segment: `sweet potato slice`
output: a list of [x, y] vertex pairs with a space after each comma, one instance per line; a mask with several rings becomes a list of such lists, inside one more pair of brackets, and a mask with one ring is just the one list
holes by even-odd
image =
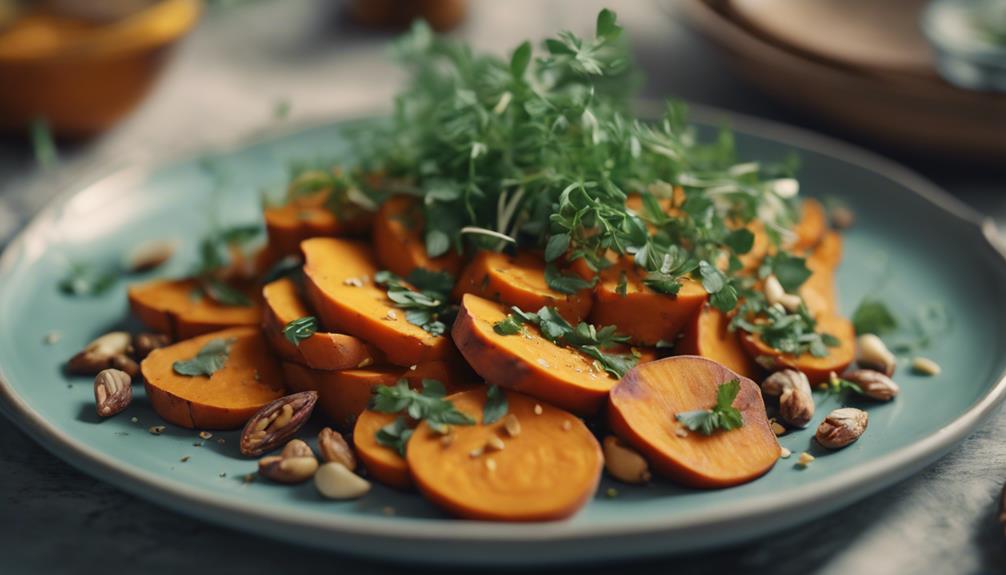
[[545, 280], [545, 262], [540, 254], [523, 251], [512, 257], [496, 252], [482, 251], [466, 266], [455, 287], [454, 297], [459, 300], [463, 294], [470, 293], [533, 313], [544, 306], [555, 307], [565, 319], [575, 325], [586, 318], [592, 305], [592, 296], [590, 288], [571, 295], [562, 294], [549, 288]]
[[361, 369], [349, 369], [337, 371], [324, 371], [312, 369], [295, 362], [283, 362], [284, 379], [292, 391], [315, 391], [319, 393], [318, 408], [341, 430], [348, 431], [352, 429], [358, 416], [366, 409], [371, 398], [373, 387], [379, 385], [394, 385], [399, 379], [406, 379], [413, 388], [421, 389], [422, 379], [434, 379], [443, 383], [448, 393], [454, 393], [475, 385], [478, 377], [459, 359], [455, 361], [435, 361], [417, 365], [414, 369], [397, 366], [377, 366]]
[[825, 314], [835, 314], [839, 311], [835, 286], [835, 273], [841, 260], [842, 250], [842, 238], [837, 232], [829, 231], [824, 236], [820, 243], [807, 257], [806, 264], [812, 274], [800, 288], [799, 293], [803, 298], [808, 308], [815, 317]]
[[376, 435], [381, 428], [393, 422], [399, 415], [365, 410], [357, 418], [353, 431], [353, 442], [356, 454], [365, 467], [370, 477], [382, 484], [398, 489], [407, 490], [414, 486], [407, 461], [398, 452], [377, 442]]
[[263, 289], [264, 310], [263, 315], [263, 330], [272, 347], [283, 359], [300, 363], [313, 369], [322, 370], [339, 370], [365, 367], [380, 362], [383, 356], [374, 348], [360, 339], [348, 335], [319, 331], [295, 345], [284, 336], [283, 331], [286, 325], [292, 321], [312, 314], [301, 299], [296, 283], [291, 278], [283, 278], [266, 285]]
[[373, 278], [378, 269], [367, 247], [361, 243], [333, 238], [313, 238], [303, 242], [302, 247], [305, 257], [305, 288], [308, 299], [327, 330], [359, 337], [381, 351], [390, 363], [407, 366], [450, 357], [455, 351], [449, 337], [431, 334], [406, 320], [402, 311], [396, 308], [388, 298], [384, 289], [374, 283]]
[[[284, 395], [285, 389], [279, 363], [269, 351], [267, 343], [258, 329], [253, 327], [238, 327], [203, 335], [152, 351], [141, 364], [147, 395], [155, 412], [166, 421], [179, 426], [194, 429], [238, 429], [264, 405]], [[190, 360], [213, 339], [233, 339], [228, 357], [222, 368], [209, 376], [187, 376], [176, 373], [173, 366], [176, 361]]]
[[375, 219], [373, 233], [373, 243], [376, 253], [376, 257], [382, 268], [404, 277], [417, 268], [446, 272], [456, 276], [461, 264], [461, 257], [452, 250], [441, 256], [434, 258], [427, 256], [423, 234], [425, 223], [421, 205], [416, 198], [401, 195], [390, 198], [383, 203]]
[[494, 332], [494, 324], [507, 316], [507, 307], [471, 294], [467, 294], [462, 298], [461, 307], [452, 330], [454, 341], [461, 353], [474, 370], [489, 383], [524, 393], [582, 415], [594, 414], [602, 407], [608, 391], [616, 382], [615, 378], [594, 366], [594, 360], [570, 348], [561, 347], [543, 338], [534, 326], [528, 326], [523, 334], [501, 335]]
[[[627, 258], [621, 258], [615, 263], [601, 272], [600, 280], [595, 289], [595, 299], [590, 315], [590, 322], [598, 326], [615, 325], [620, 333], [628, 336], [633, 344], [649, 346], [673, 342], [680, 331], [694, 315], [698, 313], [707, 298], [707, 294], [701, 283], [690, 278], [684, 279], [677, 295], [673, 296], [655, 292], [643, 283], [647, 272]], [[625, 296], [617, 292], [624, 271], [625, 278]]]
[[329, 196], [329, 190], [322, 190], [316, 193], [293, 198], [285, 205], [265, 208], [263, 212], [270, 252], [277, 258], [298, 253], [300, 242], [311, 237], [327, 236], [325, 237], [356, 235], [366, 232], [370, 227], [373, 214], [361, 211], [350, 216], [341, 218], [325, 205]]
[[829, 334], [839, 339], [840, 344], [836, 347], [828, 348], [828, 354], [823, 357], [816, 357], [808, 353], [795, 356], [784, 354], [764, 343], [757, 334], [743, 333], [741, 337], [742, 344], [749, 356], [756, 359], [761, 356], [771, 358], [777, 368], [792, 368], [805, 373], [812, 384], [828, 381], [830, 372], [842, 373], [855, 358], [855, 333], [851, 322], [841, 316], [825, 314], [817, 317], [817, 331]]
[[[609, 422], [614, 433], [643, 454], [657, 473], [688, 486], [707, 488], [727, 487], [752, 480], [762, 475], [772, 467], [780, 455], [780, 447], [769, 425], [763, 400], [757, 384], [711, 360], [694, 356], [677, 356], [640, 365], [628, 372], [610, 393]], [[742, 386], [732, 405], [742, 413], [743, 426], [732, 430], [719, 430], [707, 436], [697, 432], [681, 433], [676, 414], [715, 406], [718, 386], [737, 378]]]
[[818, 245], [828, 229], [828, 216], [823, 206], [818, 200], [811, 198], [803, 199], [800, 209], [802, 215], [793, 230], [796, 236], [792, 249], [796, 251], [811, 249]]
[[[453, 515], [468, 519], [500, 521], [542, 521], [562, 519], [571, 516], [585, 504], [595, 492], [603, 465], [600, 445], [582, 421], [567, 412], [518, 393], [507, 392], [508, 411], [520, 424], [520, 433], [515, 437], [505, 432], [503, 420], [488, 425], [452, 426], [450, 433], [454, 439], [445, 445], [441, 436], [423, 423], [418, 426], [408, 444], [406, 458], [415, 484], [424, 496]], [[479, 389], [449, 396], [456, 408], [481, 423], [487, 390]], [[506, 448], [496, 451], [484, 448], [492, 436], [502, 440]], [[471, 453], [480, 449], [483, 455], [472, 457]], [[540, 415], [535, 412], [535, 405], [540, 405]]]
[[227, 306], [219, 304], [201, 294], [197, 281], [192, 279], [176, 280], [155, 280], [128, 287], [128, 297], [132, 313], [143, 323], [152, 330], [169, 335], [177, 341], [235, 326], [253, 326], [259, 323], [261, 316], [261, 308], [258, 302], [258, 295], [250, 285], [240, 288], [252, 303], [248, 306]]
[[730, 316], [712, 306], [704, 306], [702, 310], [692, 318], [674, 349], [676, 354], [700, 356], [717, 362], [739, 374], [752, 379], [758, 377], [762, 370], [747, 354], [741, 344], [739, 332], [729, 330]]

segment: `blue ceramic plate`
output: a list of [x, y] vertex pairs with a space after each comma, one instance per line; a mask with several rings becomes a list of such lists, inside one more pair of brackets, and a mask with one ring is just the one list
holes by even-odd
[[[127, 315], [124, 284], [97, 299], [63, 297], [56, 287], [72, 261], [112, 262], [138, 241], [175, 237], [183, 248], [159, 275], [182, 275], [193, 263], [197, 238], [207, 230], [214, 213], [226, 224], [256, 221], [261, 189], [282, 186], [291, 160], [345, 157], [349, 151], [343, 136], [348, 126], [365, 127], [368, 120], [341, 122], [265, 138], [210, 155], [117, 173], [59, 197], [8, 247], [0, 263], [0, 406], [23, 430], [60, 457], [90, 473], [145, 498], [204, 519], [310, 545], [400, 561], [482, 564], [537, 564], [634, 557], [721, 545], [814, 519], [915, 473], [950, 449], [998, 405], [1004, 395], [1006, 268], [992, 226], [926, 181], [882, 159], [824, 138], [765, 122], [729, 116], [744, 158], [774, 160], [796, 150], [802, 160], [802, 191], [809, 196], [841, 198], [858, 214], [857, 224], [846, 236], [844, 260], [838, 278], [842, 311], [849, 314], [866, 294], [883, 295], [904, 317], [942, 305], [951, 320], [925, 352], [944, 367], [941, 376], [925, 378], [899, 372], [902, 395], [889, 404], [869, 406], [870, 426], [862, 440], [837, 453], [820, 455], [807, 470], [795, 467], [795, 457], [781, 461], [765, 477], [741, 487], [715, 491], [686, 490], [663, 482], [644, 487], [618, 486], [618, 497], [606, 498], [604, 484], [595, 499], [572, 520], [542, 524], [496, 524], [448, 519], [418, 496], [378, 487], [359, 502], [321, 501], [310, 483], [292, 488], [242, 480], [256, 465], [238, 455], [236, 433], [221, 433], [203, 442], [194, 431], [170, 427], [158, 437], [146, 429], [159, 423], [138, 386], [136, 399], [125, 413], [100, 423], [94, 415], [90, 380], [64, 377], [60, 365], [89, 340], [113, 327]], [[783, 437], [781, 443], [795, 454], [811, 448], [816, 423], [840, 401], [825, 398], [810, 429]], [[54, 330], [63, 336], [55, 343], [45, 343], [46, 335]], [[721, 117], [707, 112], [699, 116], [717, 123]]]

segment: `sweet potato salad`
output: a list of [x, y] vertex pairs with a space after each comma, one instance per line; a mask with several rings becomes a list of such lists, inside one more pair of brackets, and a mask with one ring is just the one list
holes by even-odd
[[[284, 194], [263, 206], [264, 240], [256, 225], [213, 230], [200, 244], [200, 261], [190, 276], [133, 284], [128, 291], [131, 310], [150, 332], [133, 336], [126, 347], [91, 346], [74, 360], [77, 372], [102, 371], [95, 392], [99, 405], [122, 399], [121, 373], [144, 381], [149, 402], [166, 424], [199, 430], [242, 429], [240, 452], [259, 459], [258, 474], [281, 484], [314, 480], [322, 496], [339, 499], [367, 497], [373, 482], [418, 493], [453, 516], [477, 520], [530, 521], [566, 519], [595, 496], [603, 473], [624, 484], [668, 481], [698, 488], [724, 488], [755, 480], [788, 455], [776, 435], [808, 424], [814, 412], [813, 386], [867, 386], [864, 374], [841, 376], [856, 358], [856, 334], [836, 303], [835, 279], [843, 239], [822, 203], [801, 193], [796, 161], [754, 162], [739, 156], [729, 129], [708, 132], [689, 125], [685, 105], [671, 100], [660, 118], [633, 116], [632, 94], [639, 81], [614, 13], [604, 10], [589, 38], [564, 31], [536, 46], [526, 41], [504, 57], [475, 52], [418, 24], [394, 48], [411, 79], [395, 100], [392, 116], [352, 132], [352, 157], [297, 169]], [[853, 442], [866, 426], [865, 413], [830, 417], [821, 445]], [[873, 391], [888, 384], [880, 348], [870, 369]], [[315, 442], [304, 430], [325, 427]]]

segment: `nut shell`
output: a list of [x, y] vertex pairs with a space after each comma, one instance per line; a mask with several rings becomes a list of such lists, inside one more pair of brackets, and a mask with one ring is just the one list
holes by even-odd
[[262, 408], [247, 421], [240, 438], [240, 452], [247, 456], [257, 456], [275, 448], [293, 436], [309, 418], [317, 401], [318, 395], [316, 391], [306, 391], [285, 396], [273, 401]]
[[117, 369], [105, 369], [98, 373], [94, 382], [94, 391], [96, 411], [100, 417], [109, 417], [121, 412], [128, 407], [132, 399], [131, 375]]

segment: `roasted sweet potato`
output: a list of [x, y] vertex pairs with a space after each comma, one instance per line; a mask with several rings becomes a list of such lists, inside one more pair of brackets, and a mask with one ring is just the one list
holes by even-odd
[[739, 332], [729, 330], [730, 317], [712, 306], [704, 306], [700, 313], [696, 314], [683, 331], [683, 335], [673, 348], [676, 354], [700, 356], [717, 362], [739, 374], [752, 379], [757, 378], [762, 370], [747, 354], [741, 344]]
[[818, 245], [828, 229], [828, 218], [824, 207], [818, 200], [811, 198], [805, 198], [800, 206], [801, 216], [793, 230], [797, 237], [790, 248], [796, 251], [812, 249]]
[[298, 253], [300, 242], [311, 237], [357, 235], [366, 232], [370, 227], [373, 214], [361, 211], [354, 214], [350, 217], [341, 218], [325, 205], [329, 196], [329, 190], [321, 190], [316, 193], [298, 196], [289, 200], [284, 206], [264, 208], [264, 216], [270, 250], [277, 258]]
[[399, 415], [388, 413], [383, 413], [365, 410], [357, 418], [353, 431], [353, 442], [356, 454], [365, 467], [369, 476], [380, 483], [398, 489], [407, 490], [413, 488], [413, 483], [407, 462], [398, 452], [377, 442], [376, 433], [383, 427], [393, 422]]
[[449, 337], [433, 335], [406, 320], [404, 312], [393, 305], [383, 288], [374, 283], [374, 275], [378, 270], [369, 250], [364, 244], [347, 240], [328, 238], [314, 238], [301, 243], [305, 259], [305, 288], [308, 300], [327, 330], [359, 337], [381, 351], [392, 364], [409, 366], [439, 359], [447, 359], [455, 352]]
[[[633, 344], [648, 346], [673, 342], [680, 331], [694, 315], [698, 313], [707, 298], [707, 294], [701, 283], [690, 278], [684, 279], [677, 295], [673, 296], [655, 292], [643, 283], [647, 273], [625, 256], [601, 272], [600, 279], [595, 289], [595, 300], [589, 317], [591, 322], [598, 326], [614, 325], [618, 328], [618, 332], [628, 336]], [[625, 278], [625, 295], [618, 294], [618, 289], [624, 271]], [[582, 265], [576, 268], [582, 272]]]
[[[191, 429], [236, 429], [264, 405], [284, 395], [285, 389], [279, 363], [271, 353], [263, 336], [256, 327], [240, 327], [220, 331], [179, 342], [170, 346], [153, 350], [141, 364], [147, 395], [155, 412], [167, 422]], [[179, 375], [173, 368], [175, 362], [193, 359], [206, 344], [215, 339], [234, 339], [223, 367], [208, 377]]]
[[240, 288], [252, 303], [248, 306], [224, 306], [201, 294], [198, 282], [192, 279], [177, 280], [155, 280], [130, 286], [128, 296], [132, 313], [150, 329], [170, 336], [175, 340], [181, 340], [235, 326], [252, 326], [258, 324], [262, 314], [258, 295], [251, 285]]
[[823, 357], [816, 357], [808, 353], [797, 356], [782, 354], [777, 350], [766, 345], [757, 334], [742, 333], [741, 340], [746, 352], [754, 359], [763, 356], [771, 359], [777, 368], [792, 368], [804, 372], [812, 384], [828, 381], [830, 372], [842, 373], [855, 358], [855, 333], [851, 322], [838, 315], [823, 314], [817, 317], [817, 331], [829, 334], [839, 339], [840, 346], [828, 348], [828, 354]]
[[[468, 519], [502, 521], [542, 521], [562, 519], [571, 516], [587, 502], [595, 492], [603, 465], [603, 458], [598, 442], [582, 422], [567, 412], [518, 393], [507, 392], [508, 413], [519, 422], [520, 432], [515, 436], [505, 431], [503, 419], [489, 425], [451, 426], [450, 435], [454, 437], [445, 444], [443, 437], [421, 422], [409, 441], [406, 456], [413, 480], [424, 496], [453, 515]], [[481, 423], [487, 390], [479, 389], [449, 396], [456, 408]], [[504, 449], [495, 451], [485, 446], [492, 437], [503, 441]], [[473, 458], [473, 452], [482, 454]]]
[[813, 273], [802, 286], [799, 291], [808, 308], [815, 317], [824, 314], [837, 314], [838, 306], [835, 284], [835, 273], [841, 260], [842, 250], [842, 238], [837, 232], [829, 231], [824, 236], [816, 248], [808, 254], [806, 265]]
[[753, 232], [754, 237], [754, 241], [751, 249], [748, 253], [738, 256], [745, 271], [752, 271], [758, 268], [765, 256], [773, 251], [773, 247], [762, 222], [758, 220], [754, 220], [746, 227]]
[[534, 326], [527, 326], [525, 334], [501, 335], [494, 332], [494, 324], [507, 316], [507, 307], [471, 294], [465, 294], [452, 330], [454, 341], [461, 353], [474, 370], [489, 383], [527, 394], [582, 415], [594, 414], [602, 407], [608, 391], [616, 382], [615, 378], [594, 366], [594, 360], [571, 348], [561, 347], [543, 338]]
[[376, 216], [373, 231], [373, 243], [377, 260], [382, 268], [404, 277], [417, 268], [446, 272], [456, 276], [461, 266], [461, 257], [453, 250], [433, 259], [427, 256], [423, 234], [425, 223], [421, 205], [417, 199], [409, 196], [394, 196], [383, 203]]
[[[760, 391], [755, 383], [711, 360], [694, 356], [676, 356], [640, 365], [629, 371], [611, 391], [608, 415], [611, 428], [619, 437], [639, 451], [649, 462], [654, 471], [677, 482], [693, 487], [712, 488], [732, 486], [755, 479], [769, 470], [780, 456], [780, 447], [769, 425]], [[681, 413], [715, 406], [718, 387], [734, 378], [740, 381], [740, 390], [732, 405], [742, 413], [743, 425], [737, 429], [716, 431], [707, 436], [695, 431], [685, 431], [675, 417]]]
[[366, 409], [371, 398], [373, 387], [377, 385], [394, 385], [399, 379], [406, 379], [413, 388], [420, 389], [422, 379], [433, 379], [443, 383], [448, 393], [457, 392], [477, 384], [477, 377], [460, 358], [454, 362], [435, 361], [417, 365], [414, 369], [397, 366], [377, 366], [361, 369], [349, 369], [337, 371], [324, 371], [311, 369], [295, 362], [283, 362], [283, 371], [286, 384], [294, 391], [318, 391], [318, 408], [341, 430], [348, 431], [352, 429], [358, 416]]
[[515, 306], [526, 311], [534, 312], [545, 306], [556, 308], [565, 319], [575, 325], [587, 317], [593, 301], [591, 290], [585, 289], [573, 295], [562, 294], [549, 288], [545, 280], [545, 261], [539, 253], [521, 251], [515, 257], [495, 252], [482, 251], [466, 266], [455, 287], [454, 297], [459, 300], [463, 294], [470, 293], [510, 306]]
[[348, 335], [319, 331], [295, 345], [284, 336], [283, 330], [290, 322], [313, 314], [302, 301], [296, 284], [291, 278], [282, 278], [263, 287], [263, 330], [271, 346], [283, 359], [299, 363], [316, 370], [339, 370], [365, 367], [379, 362], [384, 358], [376, 349], [358, 338]]

